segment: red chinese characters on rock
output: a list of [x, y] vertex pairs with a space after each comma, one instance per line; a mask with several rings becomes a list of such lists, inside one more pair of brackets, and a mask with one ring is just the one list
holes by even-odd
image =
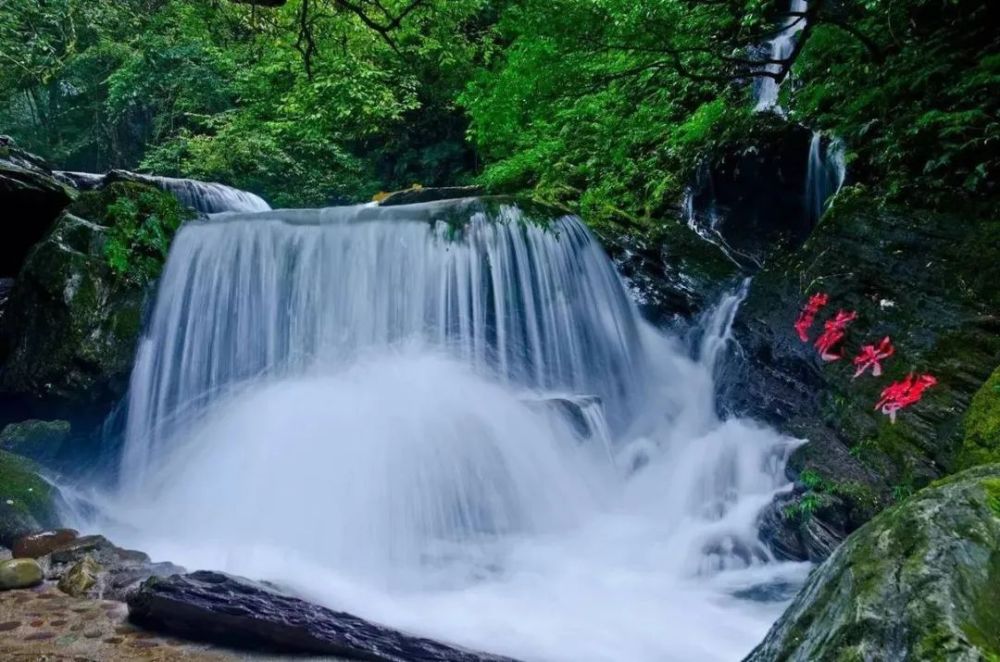
[[841, 309], [832, 320], [828, 320], [824, 326], [824, 331], [815, 343], [815, 347], [819, 350], [822, 360], [827, 361], [833, 361], [838, 360], [843, 357], [841, 353], [835, 353], [835, 349], [844, 337], [846, 328], [848, 324], [858, 317], [855, 311], [847, 312]]
[[853, 363], [857, 368], [853, 378], [857, 378], [866, 372], [870, 367], [873, 377], [879, 377], [882, 373], [881, 361], [893, 355], [895, 351], [890, 339], [887, 335], [878, 345], [867, 345], [863, 346], [859, 354], [854, 358]]
[[794, 325], [800, 339], [804, 342], [809, 342], [809, 331], [814, 321], [816, 314], [828, 303], [829, 299], [828, 295], [824, 293], [817, 293], [811, 297], [799, 315]]
[[875, 406], [876, 411], [880, 409], [882, 413], [889, 416], [892, 423], [896, 422], [896, 415], [899, 410], [920, 401], [925, 390], [938, 383], [936, 378], [928, 374], [916, 376], [911, 372], [906, 378], [890, 385], [882, 391], [881, 398]]

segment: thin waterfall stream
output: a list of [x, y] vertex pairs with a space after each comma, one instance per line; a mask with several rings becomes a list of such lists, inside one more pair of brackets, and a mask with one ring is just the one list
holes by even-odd
[[697, 348], [643, 321], [602, 248], [576, 216], [540, 217], [512, 203], [469, 199], [398, 207], [356, 207], [218, 214], [183, 227], [173, 244], [133, 371], [119, 484], [114, 491], [92, 497], [97, 509], [84, 524], [161, 559], [273, 581], [320, 603], [425, 636], [525, 660], [735, 660], [750, 651], [779, 614], [809, 566], [776, 561], [758, 539], [757, 515], [787, 483], [783, 464], [797, 442], [749, 420], [723, 420], [716, 415], [714, 375], [745, 289], [729, 293], [701, 322]]

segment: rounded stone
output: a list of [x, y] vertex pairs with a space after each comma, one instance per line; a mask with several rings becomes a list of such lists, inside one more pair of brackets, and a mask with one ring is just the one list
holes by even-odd
[[39, 564], [33, 559], [12, 559], [0, 563], [0, 590], [26, 588], [40, 584], [43, 580], [43, 571]]

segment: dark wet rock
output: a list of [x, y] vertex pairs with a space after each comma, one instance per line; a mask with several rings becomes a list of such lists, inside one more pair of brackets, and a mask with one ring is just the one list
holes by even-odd
[[55, 525], [55, 493], [51, 485], [38, 476], [36, 466], [31, 461], [0, 450], [0, 546], [11, 547], [21, 537]]
[[90, 414], [92, 425], [101, 419], [122, 396], [126, 388], [140, 328], [147, 289], [115, 277], [103, 252], [107, 227], [66, 212], [60, 216], [50, 234], [32, 250], [13, 289], [4, 317], [0, 322], [0, 398], [17, 403], [17, 409], [9, 405], [10, 417], [78, 420]]
[[18, 149], [10, 140], [0, 146], [0, 208], [2, 212], [0, 226], [0, 277], [13, 277], [17, 274], [32, 246], [45, 235], [60, 212], [73, 200], [74, 192], [57, 179], [41, 159]]
[[278, 592], [272, 588], [241, 578], [214, 572], [201, 571], [146, 581], [128, 600], [130, 620], [140, 626], [183, 637], [260, 650], [322, 654], [391, 662], [453, 662], [498, 661], [505, 658], [460, 649], [369, 622], [347, 613], [333, 611]]
[[800, 246], [806, 239], [817, 221], [808, 209], [806, 197], [809, 148], [813, 132], [775, 114], [765, 113], [752, 118], [753, 126], [732, 142], [722, 144], [715, 151], [715, 157], [705, 164], [692, 188], [689, 213], [700, 234], [724, 245], [732, 256], [748, 268], [759, 268], [776, 249]]
[[77, 538], [55, 549], [38, 560], [46, 570], [46, 579], [61, 581], [76, 567], [87, 559], [91, 561], [88, 570], [95, 574], [97, 581], [90, 585], [83, 593], [74, 595], [122, 601], [137, 590], [141, 583], [152, 577], [161, 577], [185, 572], [184, 568], [165, 562], [152, 562], [147, 554], [141, 551], [124, 549], [116, 546], [103, 536], [90, 535]]
[[876, 517], [856, 532], [813, 573], [791, 606], [747, 659], [753, 662], [778, 660], [820, 662], [839, 660], [989, 660], [1000, 656], [1000, 465], [989, 465], [972, 469], [942, 480]]
[[38, 558], [46, 555], [58, 548], [70, 543], [79, 537], [79, 533], [73, 529], [64, 528], [44, 531], [23, 536], [13, 542], [12, 555], [16, 558]]
[[37, 460], [43, 460], [57, 453], [62, 444], [70, 437], [71, 427], [68, 421], [57, 420], [53, 421], [33, 420], [28, 420], [10, 424], [0, 430], [0, 449]]
[[675, 209], [673, 215], [660, 222], [633, 222], [623, 218], [609, 220], [592, 228], [616, 266], [633, 298], [638, 304], [647, 318], [662, 324], [692, 319], [716, 302], [723, 291], [735, 283], [741, 272], [741, 267], [728, 258], [717, 246], [705, 241], [683, 222], [680, 209]]
[[[793, 452], [786, 470], [799, 486], [789, 503], [774, 504], [764, 516], [764, 536], [780, 555], [798, 559], [820, 559], [835, 539], [857, 528], [881, 509], [955, 469], [962, 442], [962, 419], [971, 399], [1000, 361], [1000, 258], [1000, 224], [980, 208], [943, 213], [883, 207], [861, 189], [844, 190], [808, 241], [800, 249], [776, 255], [756, 277], [733, 326], [739, 349], [723, 382], [723, 410], [762, 419], [791, 435], [810, 441]], [[823, 363], [812, 344], [800, 342], [792, 325], [809, 294], [827, 292], [831, 301], [818, 317], [810, 336], [815, 340], [825, 320], [839, 309], [858, 311], [858, 319], [848, 327], [843, 360]], [[922, 401], [900, 412], [896, 425], [873, 408], [882, 389], [911, 371], [932, 373], [940, 382], [926, 392]], [[876, 343], [890, 335], [897, 353], [884, 363], [885, 373], [880, 379], [867, 375], [854, 380], [851, 360], [864, 344]], [[781, 524], [794, 530], [778, 533]]]
[[91, 592], [98, 584], [103, 568], [90, 556], [85, 556], [66, 571], [58, 581], [58, 588], [66, 594], [76, 597], [89, 596]]
[[418, 187], [389, 193], [377, 200], [380, 206], [394, 206], [430, 202], [451, 199], [475, 197], [484, 195], [484, 188], [477, 186], [456, 186], [452, 187]]

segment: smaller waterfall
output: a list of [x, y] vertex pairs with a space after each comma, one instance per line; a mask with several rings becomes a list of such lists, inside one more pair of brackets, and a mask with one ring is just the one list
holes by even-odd
[[[795, 47], [797, 34], [803, 30], [806, 24], [806, 17], [799, 15], [792, 15], [787, 17], [783, 23], [782, 28], [769, 44], [769, 59], [775, 61], [787, 59], [792, 53]], [[779, 82], [772, 77], [762, 76], [755, 81], [754, 87], [755, 109], [759, 111], [768, 110], [782, 111], [777, 105], [780, 86]], [[789, 10], [793, 14], [804, 14], [808, 6], [806, 0], [791, 0]], [[771, 73], [777, 73], [781, 71], [781, 65], [773, 63], [768, 65], [764, 68]]]
[[808, 159], [805, 196], [806, 200], [806, 210], [809, 215], [810, 225], [815, 225], [823, 214], [827, 203], [841, 188], [846, 178], [845, 144], [838, 138], [830, 139], [824, 147], [822, 133], [815, 131], [810, 142]]
[[175, 196], [182, 204], [199, 212], [208, 214], [226, 212], [254, 212], [267, 211], [271, 209], [267, 202], [255, 194], [215, 182], [203, 182], [195, 180], [138, 174], [124, 171], [113, 171], [106, 174], [64, 171], [55, 172], [60, 179], [81, 190], [94, 190], [116, 181], [133, 181], [155, 186]]

